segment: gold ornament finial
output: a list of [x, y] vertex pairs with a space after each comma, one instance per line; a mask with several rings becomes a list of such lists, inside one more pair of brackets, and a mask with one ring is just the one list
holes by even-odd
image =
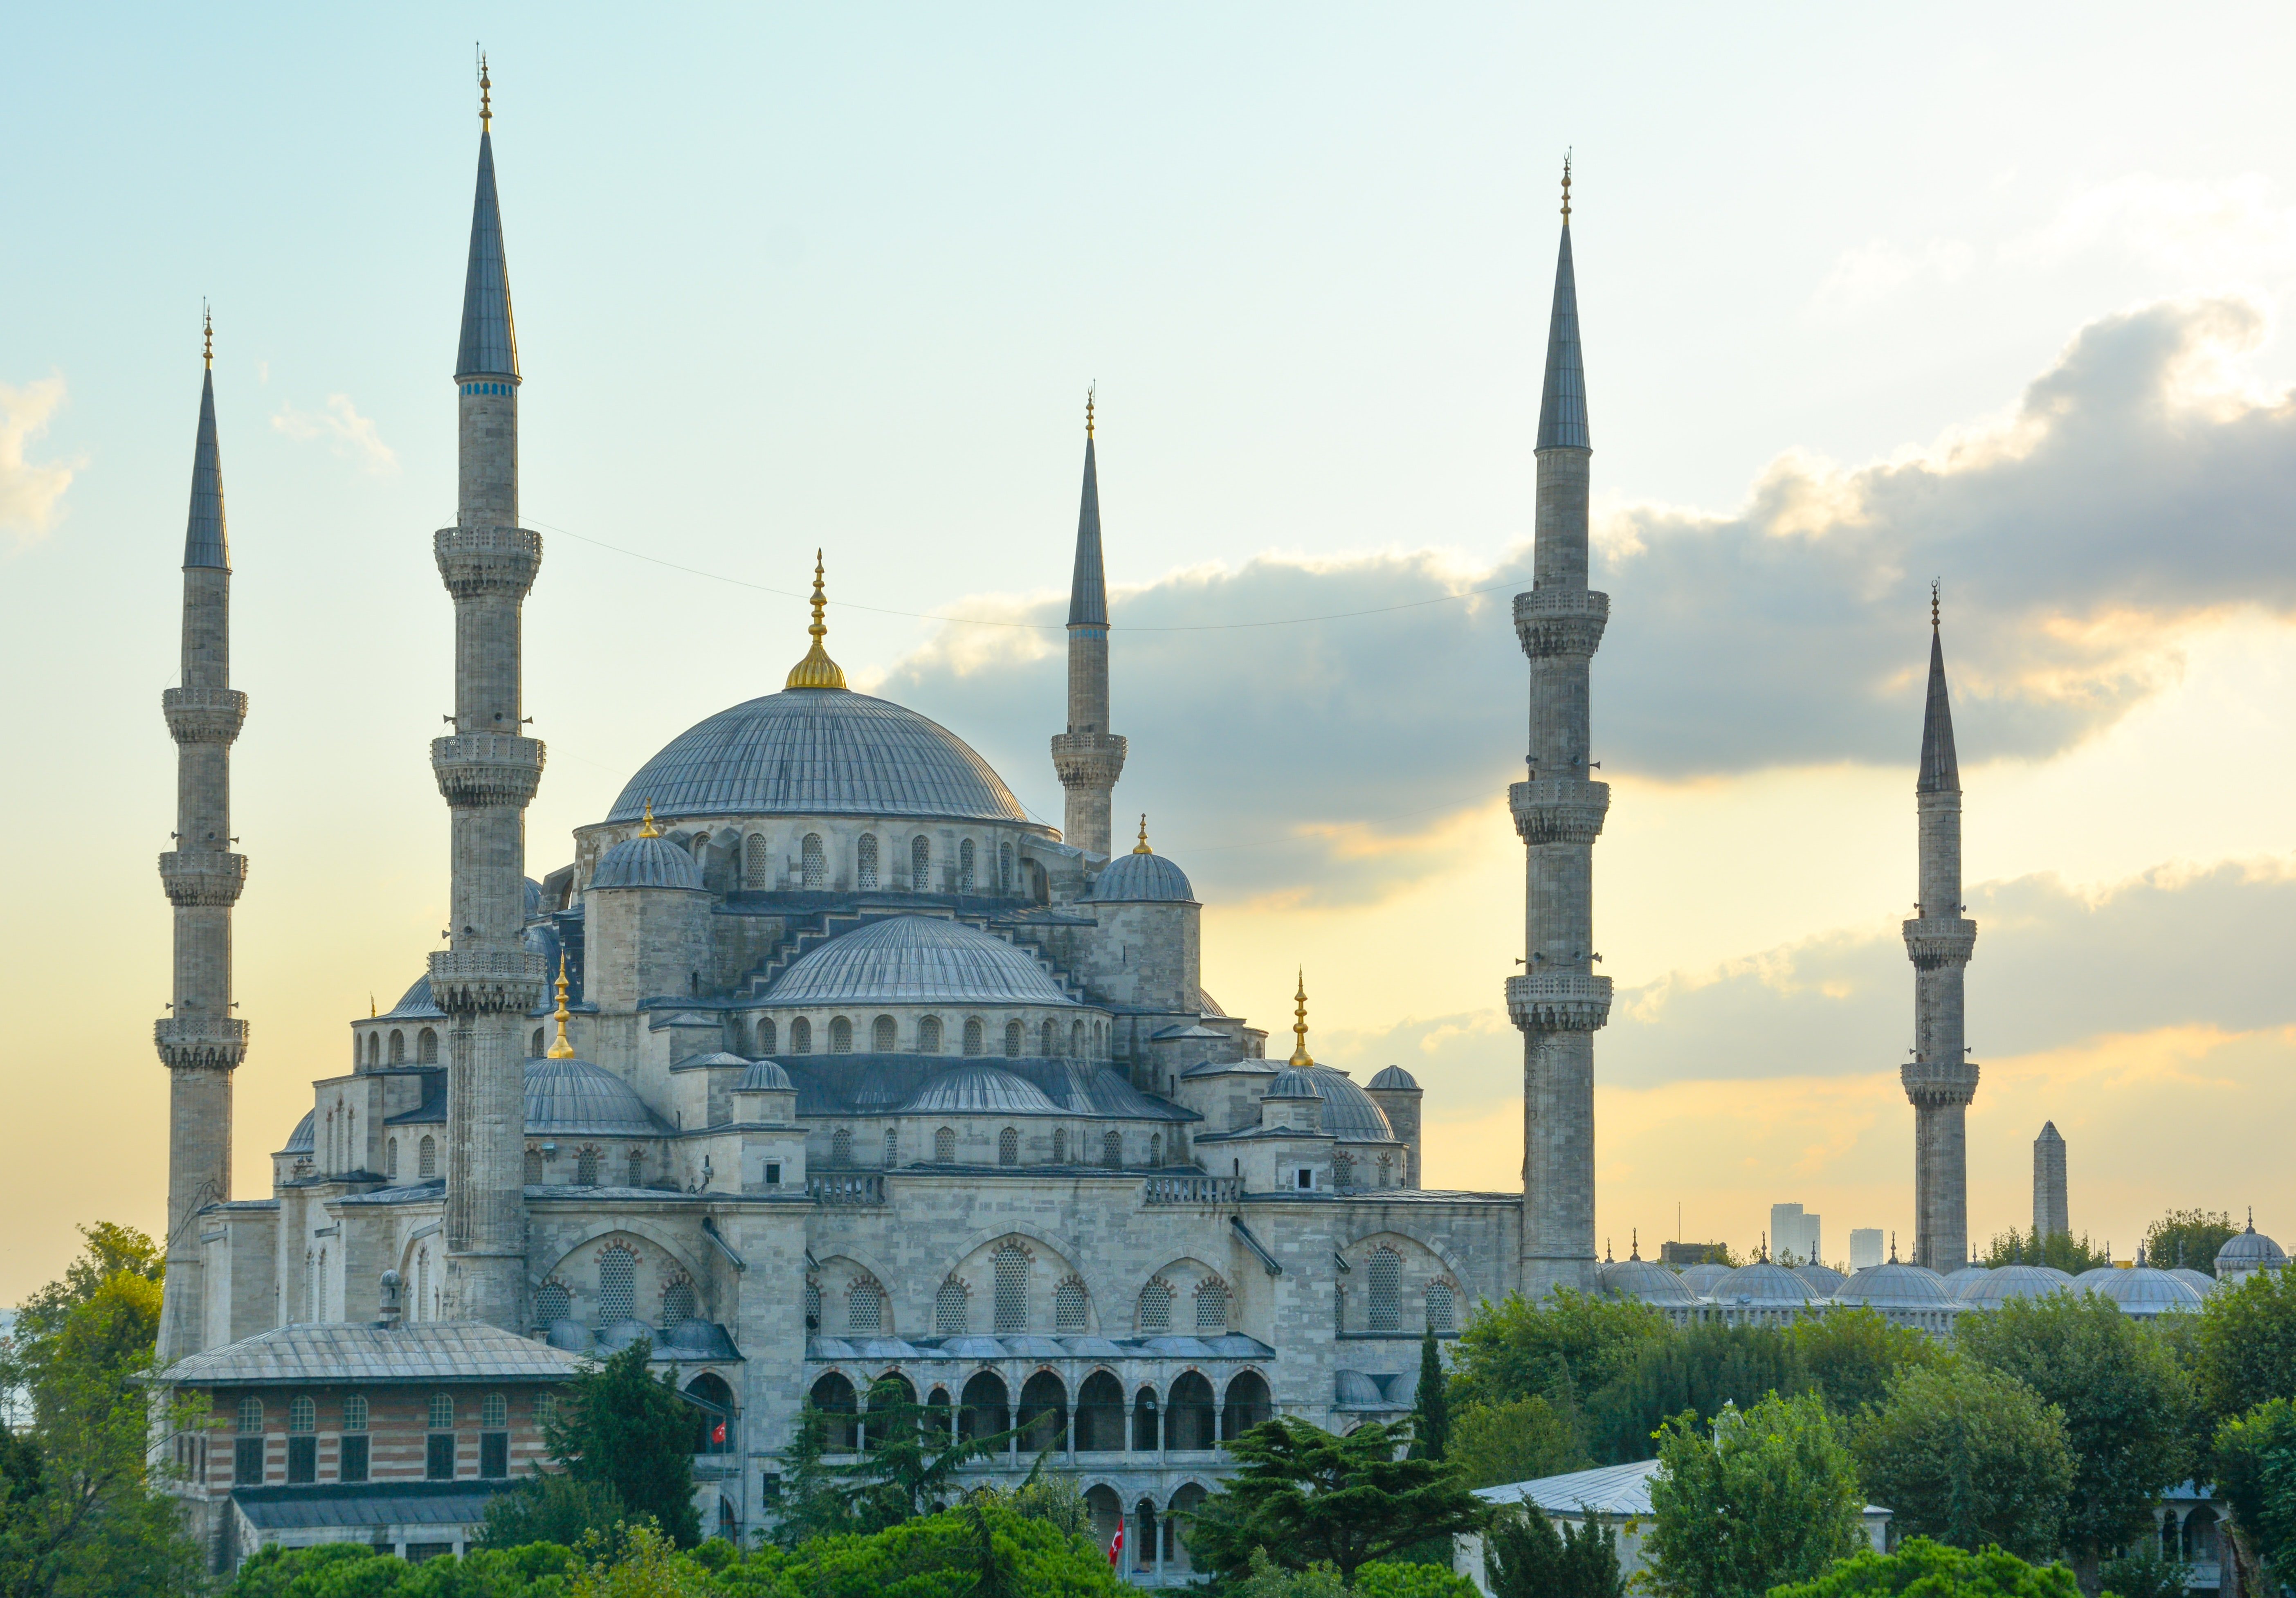
[[1095, 422], [1095, 404], [1096, 393], [1096, 381], [1087, 388], [1086, 430], [1088, 441], [1094, 437]]
[[202, 306], [203, 336], [203, 364], [209, 369], [212, 368], [212, 329], [211, 312], [207, 301], [203, 298]]
[[1566, 158], [1562, 181], [1562, 216], [1564, 225], [1568, 225], [1570, 215], [1570, 192], [1571, 184], [1571, 152], [1566, 149]]
[[480, 68], [481, 111], [482, 132], [490, 130], [490, 78], [488, 71], [487, 58], [482, 51], [480, 61]]
[[654, 824], [650, 798], [644, 800], [644, 810], [641, 828], [636, 836], [640, 838], [658, 838], [661, 835]]
[[1152, 855], [1152, 850], [1148, 843], [1145, 814], [1142, 813], [1140, 819], [1138, 840], [1132, 853], [1137, 855]]
[[1939, 602], [1940, 579], [1933, 579], [1931, 586], [1931, 615], [1933, 632], [1939, 629], [1940, 607]]
[[554, 1060], [575, 1058], [575, 1052], [568, 1035], [569, 1010], [567, 1001], [569, 987], [566, 956], [562, 951], [555, 987], [557, 1003], [554, 1014], [556, 1028], [555, 1039], [546, 1052], [546, 1057]]
[[827, 630], [824, 618], [825, 600], [822, 552], [817, 548], [812, 601], [812, 621], [808, 630], [813, 641], [808, 653], [790, 672], [785, 683], [786, 689], [846, 689], [847, 682], [841, 668], [826, 654], [823, 643]]
[[1297, 1041], [1294, 1051], [1288, 1063], [1295, 1067], [1313, 1067], [1315, 1062], [1308, 1049], [1306, 1042], [1308, 1032], [1306, 996], [1304, 990], [1304, 969], [1300, 971], [1298, 989], [1295, 994], [1296, 1018], [1293, 1028]]

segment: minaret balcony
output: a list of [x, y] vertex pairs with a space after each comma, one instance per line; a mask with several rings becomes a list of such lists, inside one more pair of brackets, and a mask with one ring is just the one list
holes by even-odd
[[1906, 920], [1903, 923], [1903, 932], [1910, 961], [1921, 971], [1967, 964], [1972, 958], [1977, 930], [1974, 921], [1956, 917], [1928, 917]]
[[454, 950], [434, 952], [428, 957], [432, 1001], [450, 1015], [512, 1012], [523, 1016], [543, 1004], [549, 973], [544, 956], [521, 950]]
[[451, 807], [524, 807], [533, 799], [545, 763], [545, 746], [539, 740], [491, 733], [442, 736], [432, 741], [431, 758], [440, 791]]
[[1587, 973], [1557, 971], [1511, 976], [1505, 986], [1509, 1018], [1523, 1031], [1590, 1031], [1601, 1028], [1607, 1021], [1612, 1000], [1612, 979]]
[[1054, 735], [1050, 743], [1058, 779], [1064, 787], [1112, 787], [1118, 780], [1125, 762], [1128, 741], [1122, 735], [1101, 733], [1067, 733]]
[[1972, 1101], [1981, 1074], [1978, 1064], [1965, 1061], [1956, 1062], [1916, 1061], [1905, 1063], [1900, 1068], [1901, 1082], [1913, 1106], [1924, 1109], [1965, 1106]]
[[1519, 834], [1527, 846], [1562, 843], [1592, 845], [1603, 830], [1611, 798], [1607, 783], [1575, 779], [1537, 779], [1510, 785], [1510, 807]]
[[154, 1023], [155, 1045], [163, 1063], [169, 1067], [229, 1069], [237, 1067], [244, 1058], [249, 1033], [249, 1022], [233, 1018], [185, 1015], [163, 1018]]
[[220, 850], [178, 850], [160, 854], [157, 858], [167, 897], [177, 906], [231, 906], [241, 895], [246, 876], [247, 860], [243, 855]]
[[1517, 594], [1513, 602], [1514, 624], [1522, 650], [1532, 660], [1561, 656], [1590, 657], [1596, 651], [1607, 623], [1610, 597], [1604, 594], [1583, 588], [1549, 587]]
[[542, 541], [539, 534], [512, 527], [471, 528], [455, 527], [439, 529], [434, 535], [434, 555], [443, 580], [451, 595], [457, 599], [491, 595], [521, 597], [531, 588], [542, 558]]
[[172, 738], [180, 744], [230, 744], [236, 740], [243, 725], [248, 703], [245, 692], [229, 689], [178, 686], [163, 691], [163, 710]]

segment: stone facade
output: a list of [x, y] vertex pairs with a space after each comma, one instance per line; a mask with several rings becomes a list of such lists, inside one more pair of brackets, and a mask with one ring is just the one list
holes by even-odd
[[2066, 1151], [2065, 1142], [2052, 1122], [2046, 1123], [2034, 1143], [2033, 1230], [2043, 1238], [2060, 1233], [2070, 1234]]

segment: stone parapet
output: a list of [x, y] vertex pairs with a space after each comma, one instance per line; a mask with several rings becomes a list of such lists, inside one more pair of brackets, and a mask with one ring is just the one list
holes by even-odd
[[164, 852], [158, 856], [159, 868], [168, 899], [176, 906], [228, 906], [235, 903], [243, 888], [248, 858], [241, 854], [214, 850], [177, 851]]
[[247, 711], [247, 695], [238, 690], [178, 686], [163, 691], [163, 712], [173, 740], [179, 743], [232, 744], [240, 734]]
[[1539, 779], [1511, 784], [1509, 791], [1510, 807], [1520, 838], [1528, 845], [1559, 843], [1592, 844], [1602, 832], [1610, 800], [1610, 790], [1605, 783], [1570, 779]]
[[513, 527], [455, 527], [439, 529], [434, 535], [434, 553], [443, 582], [455, 599], [491, 595], [521, 597], [531, 588], [542, 558], [542, 541], [538, 534]]
[[1977, 929], [1975, 922], [1953, 916], [1909, 919], [1903, 922], [1903, 933], [1911, 962], [1919, 969], [1925, 971], [1967, 964], [1972, 958]]
[[1064, 786], [1112, 787], [1118, 780], [1127, 758], [1128, 741], [1124, 736], [1110, 733], [1063, 733], [1053, 736], [1051, 750], [1058, 778]]
[[1606, 1023], [1612, 999], [1612, 979], [1607, 977], [1575, 972], [1541, 972], [1507, 978], [1505, 995], [1511, 1020], [1523, 1031], [1594, 1031]]
[[1966, 1105], [1972, 1101], [1981, 1074], [1978, 1065], [1967, 1061], [1951, 1062], [1910, 1061], [1900, 1067], [1901, 1081], [1911, 1102], [1920, 1108]]
[[1607, 624], [1609, 600], [1607, 594], [1584, 588], [1556, 587], [1536, 589], [1515, 595], [1513, 602], [1514, 625], [1525, 655], [1534, 659], [1559, 656], [1589, 657], [1596, 651]]
[[432, 740], [431, 758], [440, 791], [451, 807], [526, 807], [537, 790], [546, 754], [542, 741], [491, 733], [447, 735]]
[[428, 957], [432, 1001], [449, 1015], [511, 1012], [524, 1016], [543, 1004], [548, 973], [543, 955], [520, 951], [438, 951]]
[[167, 1017], [154, 1022], [154, 1042], [162, 1062], [168, 1067], [234, 1069], [244, 1059], [250, 1023], [234, 1018]]

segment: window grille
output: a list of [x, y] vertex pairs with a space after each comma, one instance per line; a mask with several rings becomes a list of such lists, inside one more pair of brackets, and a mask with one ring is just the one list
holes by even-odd
[[757, 1046], [759, 1055], [768, 1055], [776, 1052], [776, 1028], [772, 1017], [764, 1017], [757, 1021]]
[[937, 1054], [940, 1052], [942, 1029], [939, 1017], [928, 1016], [920, 1020], [918, 1034], [918, 1052], [926, 1054]]
[[1070, 1024], [1069, 1053], [1072, 1057], [1081, 1058], [1084, 1053], [1084, 1029], [1082, 1021], [1075, 1021]]
[[1086, 1323], [1085, 1291], [1081, 1283], [1073, 1277], [1059, 1284], [1054, 1294], [1054, 1311], [1055, 1331], [1069, 1333], [1083, 1332]]
[[611, 1245], [601, 1255], [598, 1268], [598, 1324], [602, 1328], [635, 1318], [636, 1257], [629, 1249]]
[[1383, 1245], [1374, 1248], [1369, 1255], [1367, 1274], [1368, 1279], [1367, 1330], [1375, 1332], [1398, 1331], [1400, 1323], [1400, 1295], [1401, 1258], [1396, 1250]]
[[263, 1405], [258, 1398], [249, 1397], [242, 1399], [238, 1405], [236, 1430], [242, 1434], [259, 1433], [263, 1429]]
[[952, 1128], [943, 1127], [935, 1132], [935, 1159], [937, 1163], [952, 1164], [955, 1159], [955, 1135]]
[[1225, 1332], [1228, 1323], [1228, 1292], [1225, 1283], [1215, 1278], [1206, 1278], [1199, 1286], [1196, 1296], [1196, 1327], [1199, 1332]]
[[342, 1430], [348, 1432], [364, 1432], [369, 1429], [369, 1401], [365, 1396], [352, 1395], [346, 1397], [343, 1404]]
[[537, 1028], [529, 1037], [528, 1053], [529, 1057], [538, 1058], [544, 1056], [545, 1046], [543, 1028]]
[[430, 1399], [428, 1412], [428, 1427], [433, 1430], [451, 1430], [455, 1424], [455, 1405], [452, 1395], [445, 1392], [433, 1393]]
[[1046, 1019], [1040, 1026], [1039, 1052], [1042, 1056], [1051, 1058], [1056, 1053], [1057, 1041], [1057, 1029], [1054, 1021]]
[[967, 839], [961, 842], [959, 863], [959, 891], [971, 893], [975, 886], [975, 846], [972, 840]]
[[570, 1289], [561, 1281], [546, 1281], [538, 1291], [537, 1298], [537, 1317], [545, 1329], [570, 1316], [572, 1299]]
[[839, 1127], [832, 1133], [831, 1152], [831, 1164], [839, 1167], [849, 1166], [852, 1161], [852, 1135], [849, 1128]]
[[1110, 1168], [1121, 1168], [1123, 1164], [1122, 1140], [1119, 1133], [1111, 1130], [1103, 1135], [1103, 1164]]
[[418, 1143], [418, 1179], [428, 1181], [437, 1176], [437, 1152], [435, 1138], [426, 1134]]
[[819, 1330], [822, 1307], [822, 1295], [817, 1282], [808, 1280], [805, 1291], [805, 1310], [807, 1328], [810, 1331]]
[[543, 1184], [545, 1178], [545, 1163], [543, 1155], [537, 1146], [525, 1149], [523, 1179], [526, 1184], [531, 1185]]
[[770, 880], [770, 859], [767, 840], [764, 834], [752, 832], [745, 838], [743, 854], [743, 887], [753, 891], [769, 889], [773, 885]]
[[913, 891], [922, 893], [929, 891], [931, 885], [931, 848], [929, 840], [922, 834], [913, 839], [911, 848], [911, 886]]
[[1343, 1190], [1351, 1188], [1353, 1184], [1353, 1158], [1345, 1152], [1337, 1152], [1333, 1158], [1333, 1179], [1335, 1186]]
[[686, 1320], [693, 1318], [696, 1313], [695, 1292], [693, 1285], [689, 1281], [680, 1280], [668, 1283], [663, 1290], [660, 1314], [660, 1326], [665, 1332]]
[[846, 1054], [853, 1052], [853, 1028], [849, 1018], [840, 1016], [832, 1019], [830, 1023], [829, 1035], [830, 1052], [834, 1054]]
[[857, 885], [861, 890], [872, 890], [879, 888], [879, 843], [874, 834], [865, 833], [859, 838], [857, 853]]
[[1067, 1163], [1068, 1153], [1068, 1135], [1065, 1127], [1054, 1128], [1053, 1135], [1053, 1162], [1057, 1165]]
[[632, 1149], [627, 1151], [626, 1158], [626, 1184], [635, 1189], [642, 1185], [644, 1153], [641, 1150]]
[[789, 1028], [789, 1039], [790, 1052], [798, 1054], [810, 1054], [812, 1046], [811, 1028], [808, 1019], [801, 1016], [791, 1020]]
[[506, 1398], [503, 1394], [487, 1394], [482, 1401], [481, 1426], [489, 1429], [501, 1429], [508, 1424]]
[[884, 1153], [883, 1165], [889, 1169], [896, 1168], [898, 1163], [898, 1137], [897, 1129], [888, 1129], [884, 1135]]
[[397, 1066], [405, 1063], [405, 1036], [402, 1031], [394, 1029], [390, 1035], [389, 1052], [390, 1065]]
[[372, 1067], [380, 1063], [380, 1034], [370, 1033], [366, 1040], [366, 1063]]
[[398, 1141], [395, 1136], [387, 1140], [385, 1176], [395, 1180], [398, 1175]]
[[1138, 1307], [1139, 1325], [1143, 1332], [1161, 1332], [1169, 1331], [1173, 1292], [1168, 1283], [1160, 1278], [1152, 1280], [1141, 1292]]
[[1377, 1184], [1380, 1188], [1383, 1189], [1390, 1185], [1392, 1170], [1390, 1158], [1383, 1154], [1379, 1157], [1377, 1163]]
[[438, 1061], [438, 1034], [434, 1028], [425, 1028], [418, 1034], [417, 1047], [418, 1064], [435, 1064]]
[[1000, 1130], [998, 1143], [998, 1160], [1001, 1166], [1013, 1166], [1019, 1164], [1019, 1139], [1017, 1130], [1012, 1127], [1006, 1127]]
[[820, 835], [808, 832], [801, 842], [801, 881], [805, 890], [818, 891], [826, 887], [826, 870], [825, 851]]
[[1149, 1164], [1151, 1168], [1160, 1167], [1162, 1163], [1162, 1139], [1160, 1134], [1152, 1134], [1150, 1143]]
[[848, 1331], [874, 1333], [883, 1330], [883, 1296], [881, 1287], [873, 1280], [865, 1278], [855, 1281], [849, 1292], [847, 1310]]
[[972, 1017], [965, 1020], [963, 1034], [963, 1053], [967, 1056], [980, 1056], [984, 1051], [985, 1028], [980, 1018]]
[[576, 1180], [578, 1185], [590, 1187], [599, 1185], [599, 1153], [595, 1148], [586, 1146], [578, 1152]]
[[1023, 1040], [1023, 1027], [1020, 1020], [1013, 1020], [1008, 1021], [1004, 1030], [1004, 1051], [1007, 1057], [1019, 1057], [1022, 1051]]
[[290, 1405], [288, 1429], [291, 1433], [309, 1433], [316, 1430], [316, 1412], [315, 1400], [310, 1397], [299, 1395], [291, 1400]]
[[937, 1294], [935, 1310], [936, 1334], [945, 1336], [964, 1334], [968, 1329], [968, 1297], [962, 1283], [951, 1277], [943, 1282]]
[[897, 1046], [897, 1028], [895, 1019], [889, 1015], [880, 1015], [873, 1024], [873, 1051], [879, 1053], [893, 1053]]
[[1009, 842], [999, 845], [998, 869], [998, 887], [1001, 894], [1011, 894], [1013, 876], [1013, 851]]
[[994, 1330], [998, 1336], [1023, 1332], [1027, 1325], [1027, 1281], [1029, 1261], [1025, 1250], [1009, 1245], [996, 1251], [995, 1264]]
[[1428, 1330], [1440, 1333], [1454, 1330], [1456, 1319], [1456, 1298], [1453, 1287], [1448, 1282], [1439, 1280], [1430, 1283], [1427, 1290], [1425, 1306]]

